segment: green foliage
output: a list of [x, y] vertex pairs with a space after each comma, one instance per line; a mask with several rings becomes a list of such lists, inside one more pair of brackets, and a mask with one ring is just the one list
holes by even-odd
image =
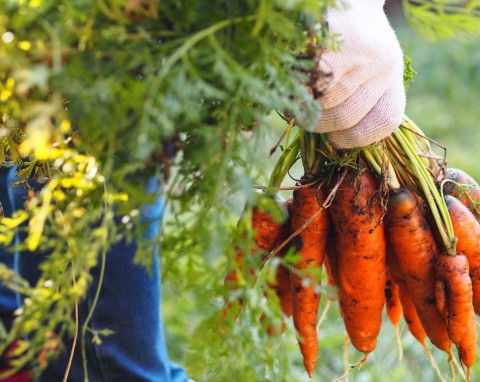
[[418, 33], [427, 38], [433, 40], [449, 39], [455, 37], [476, 37], [480, 36], [480, 1], [476, 0], [471, 0], [467, 1], [461, 0], [402, 0], [404, 13], [410, 24], [416, 29]]
[[[149, 178], [156, 177], [162, 185], [168, 208], [161, 238], [141, 243], [135, 259], [139, 264], [151, 264], [152, 245], [161, 245], [165, 303], [164, 308], [172, 358], [183, 362], [190, 374], [199, 381], [296, 381], [305, 378], [292, 324], [281, 338], [266, 336], [266, 326], [280, 327], [283, 319], [275, 297], [265, 286], [279, 264], [273, 260], [261, 268], [257, 257], [245, 260], [257, 270], [254, 275], [246, 271], [242, 275], [244, 283], [237, 291], [224, 291], [223, 276], [228, 262], [235, 257], [231, 242], [240, 242], [247, 253], [252, 232], [247, 218], [237, 222], [242, 213], [247, 217], [255, 200], [253, 186], [267, 183], [267, 175], [276, 158], [267, 153], [286, 125], [271, 116], [274, 110], [296, 117], [296, 123], [308, 127], [315, 123], [321, 111], [304, 86], [313, 63], [308, 57], [307, 37], [315, 37], [318, 44], [323, 43], [319, 21], [328, 0], [249, 0], [245, 1], [113, 0], [0, 0], [0, 152], [3, 165], [19, 165], [20, 183], [30, 187], [36, 182], [45, 184], [42, 190], [29, 196], [24, 211], [0, 223], [0, 243], [9, 244], [16, 229], [27, 230], [28, 239], [19, 246], [31, 256], [38, 251], [48, 253], [38, 285], [30, 286], [16, 274], [1, 267], [0, 276], [5, 284], [26, 296], [11, 333], [0, 332], [0, 352], [14, 338], [29, 334], [31, 349], [20, 361], [34, 361], [40, 370], [44, 366], [45, 345], [53, 345], [49, 332], [74, 333], [75, 324], [71, 314], [89, 285], [91, 268], [102, 261], [109, 247], [118, 240], [140, 238], [139, 207], [159, 196], [144, 192]], [[322, 379], [332, 379], [343, 374], [341, 321], [335, 308], [322, 328], [321, 364], [317, 371]], [[235, 301], [241, 295], [247, 305], [236, 323], [222, 321], [217, 313], [225, 300]], [[378, 365], [385, 349], [392, 349], [388, 340], [381, 342], [377, 363], [369, 363], [357, 374], [359, 379], [384, 380], [385, 372]], [[407, 381], [404, 367], [392, 370], [398, 380]], [[112, 334], [106, 329], [93, 337], [99, 347], [104, 336]], [[267, 197], [259, 203], [272, 210], [274, 205]], [[431, 380], [430, 368], [417, 380]], [[423, 351], [410, 349], [414, 362]], [[79, 330], [82, 337], [89, 328], [87, 324]], [[295, 262], [294, 253], [282, 261]], [[390, 356], [384, 365], [395, 365]]]
[[414, 82], [414, 76], [417, 72], [412, 68], [411, 59], [409, 56], [405, 54], [404, 57], [404, 74], [403, 74], [405, 90], [408, 91], [408, 90], [410, 86], [410, 82]]
[[[171, 355], [185, 366], [193, 378], [200, 381], [239, 381], [254, 370], [259, 373], [250, 380], [263, 381], [272, 362], [267, 357], [270, 348], [277, 359], [288, 364], [283, 381], [309, 381], [303, 367], [291, 321], [287, 321], [287, 331], [278, 338], [270, 338], [258, 329], [258, 317], [253, 314], [259, 301], [263, 301], [262, 309], [272, 311], [273, 322], [281, 317], [274, 302], [270, 308], [261, 297], [263, 283], [252, 280], [239, 293], [247, 296], [246, 308], [227, 337], [213, 329], [222, 301], [219, 297], [225, 293], [222, 289], [222, 279], [227, 265], [222, 261], [217, 268], [221, 276], [208, 274], [210, 269], [200, 262], [189, 262], [185, 253], [180, 261], [172, 260], [183, 272], [172, 271], [165, 273], [164, 312]], [[476, 179], [480, 179], [480, 169], [475, 159], [480, 139], [478, 127], [479, 112], [475, 106], [480, 89], [478, 42], [462, 42], [457, 40], [438, 43], [428, 42], [418, 36], [405, 24], [396, 20], [394, 26], [405, 53], [411, 57], [412, 65], [417, 73], [408, 93], [407, 113], [426, 133], [448, 148], [449, 165], [468, 170]], [[400, 362], [393, 326], [385, 315], [377, 347], [365, 365], [350, 372], [350, 381], [385, 382], [418, 382], [439, 380], [422, 346], [413, 337], [402, 319], [400, 327], [404, 356]], [[319, 331], [320, 350], [318, 366], [313, 380], [331, 381], [343, 374], [344, 325], [338, 311], [338, 303], [334, 303]], [[448, 357], [428, 343], [439, 366], [444, 379], [450, 380], [452, 376], [448, 364]], [[270, 150], [287, 124], [278, 119], [272, 126], [279, 132], [268, 135], [263, 146]], [[362, 356], [350, 346], [348, 360], [350, 364], [359, 360]], [[292, 176], [299, 178], [304, 168], [298, 162]], [[472, 371], [472, 381], [480, 375], [479, 365], [475, 365]], [[264, 153], [265, 165], [275, 160], [268, 158], [268, 153]], [[248, 341], [254, 342], [260, 350], [248, 346]], [[287, 178], [283, 185], [292, 185], [293, 181]], [[326, 302], [323, 296], [320, 311], [324, 308]], [[265, 177], [270, 173], [270, 168], [264, 168]], [[457, 381], [462, 380], [457, 369]], [[258, 370], [260, 364], [266, 368]], [[285, 197], [291, 192], [285, 191]]]
[[[480, 57], [478, 53], [478, 40], [462, 42], [455, 40], [434, 43], [423, 41], [407, 30], [407, 26], [400, 24], [396, 27], [405, 52], [412, 58], [413, 65], [417, 73], [408, 93], [407, 98], [407, 114], [424, 130], [426, 134], [447, 149], [448, 165], [452, 167], [461, 168], [470, 173], [476, 179], [480, 179], [480, 170], [475, 159], [477, 154], [480, 137], [478, 126], [478, 113], [477, 102], [480, 89]], [[436, 147], [437, 154], [444, 155], [444, 150], [440, 147]]]
[[[38, 285], [27, 288], [21, 279], [6, 282], [9, 286], [21, 285], [25, 299], [13, 329], [0, 343], [0, 351], [15, 337], [30, 334], [31, 350], [22, 361], [33, 359], [41, 369], [46, 364], [38, 361], [50, 330], [73, 333], [72, 313], [77, 301], [83, 297], [90, 280], [90, 270], [116, 240], [140, 238], [139, 205], [152, 201], [155, 196], [145, 193], [148, 178], [155, 176], [161, 183], [167, 198], [168, 213], [161, 242], [141, 244], [135, 260], [139, 263], [151, 264], [152, 244], [161, 244], [165, 258], [164, 277], [184, 272], [179, 265], [201, 272], [211, 271], [218, 278], [204, 285], [214, 285], [213, 293], [218, 297], [221, 278], [217, 272], [229, 250], [240, 205], [253, 203], [253, 185], [260, 182], [262, 138], [267, 130], [272, 109], [295, 115], [307, 127], [316, 123], [321, 108], [309, 95], [304, 85], [313, 62], [306, 58], [306, 37], [313, 35], [320, 44], [322, 38], [318, 24], [327, 1], [302, 0], [280, 1], [176, 1], [79, 0], [64, 2], [52, 0], [0, 0], [0, 29], [0, 126], [3, 163], [19, 165], [20, 184], [45, 183], [43, 189], [30, 197], [26, 204], [26, 212], [2, 223], [2, 242], [8, 242], [16, 228], [28, 230], [28, 239], [19, 245], [26, 251], [48, 253]], [[17, 225], [28, 218], [28, 228]], [[88, 329], [87, 324], [79, 332], [83, 336]]]

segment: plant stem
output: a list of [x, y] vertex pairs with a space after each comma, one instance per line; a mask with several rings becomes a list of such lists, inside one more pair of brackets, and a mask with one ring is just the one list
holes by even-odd
[[[449, 238], [453, 241], [455, 236], [454, 235], [453, 225], [447, 208], [443, 198], [438, 191], [432, 179], [431, 175], [426, 166], [419, 166], [425, 175], [425, 178], [427, 181], [433, 196], [436, 199], [438, 207], [443, 219], [443, 221], [446, 227]], [[413, 152], [420, 163], [424, 163], [421, 159], [412, 143]], [[413, 141], [413, 137], [411, 132], [405, 129], [404, 133]]]
[[276, 189], [278, 189], [283, 181], [286, 175], [295, 162], [297, 158], [298, 154], [300, 150], [300, 135], [301, 134], [297, 133], [290, 145], [286, 147], [280, 156], [271, 174], [268, 184], [268, 188], [269, 192], [275, 193]]
[[451, 229], [452, 225], [444, 200], [440, 196], [430, 176], [423, 163], [416, 152], [415, 148], [410, 141], [405, 135], [405, 131], [401, 128], [398, 128], [393, 134], [396, 139], [403, 149], [410, 161], [410, 167], [416, 176], [420, 187], [424, 194], [433, 216], [443, 242], [448, 254], [453, 255], [455, 254], [455, 249], [453, 229]]
[[389, 159], [380, 147], [376, 146], [377, 147], [373, 147], [365, 148], [363, 151], [364, 156], [379, 176], [387, 176], [387, 180], [389, 188], [393, 189], [397, 189], [401, 187], [401, 185], [398, 179]]

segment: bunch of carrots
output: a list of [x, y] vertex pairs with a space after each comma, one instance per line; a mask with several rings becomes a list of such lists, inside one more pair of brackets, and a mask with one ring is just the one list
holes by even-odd
[[[337, 299], [348, 337], [355, 348], [364, 354], [361, 363], [375, 349], [384, 309], [397, 330], [402, 313], [410, 331], [425, 349], [434, 363], [425, 339], [455, 359], [451, 348], [456, 347], [460, 359], [466, 370], [466, 380], [470, 379], [470, 369], [477, 357], [477, 328], [475, 314], [480, 314], [480, 188], [470, 176], [461, 170], [448, 168], [444, 157], [433, 153], [430, 141], [412, 121], [405, 116], [401, 125], [392, 135], [377, 144], [361, 149], [339, 151], [330, 146], [325, 136], [300, 130], [293, 135], [293, 119], [289, 125], [286, 145], [262, 194], [275, 200], [281, 212], [278, 217], [258, 207], [253, 207], [251, 224], [254, 232], [252, 256], [262, 256], [263, 263], [294, 250], [301, 260], [291, 264], [282, 262], [277, 271], [275, 284], [269, 286], [276, 291], [283, 313], [293, 319], [306, 371], [312, 377], [317, 361], [319, 341], [317, 329], [320, 294], [318, 271], [324, 269], [328, 277], [328, 284], [335, 288], [337, 294], [328, 298]], [[286, 202], [277, 195], [287, 173], [298, 159], [302, 160], [304, 173]], [[239, 247], [235, 262], [225, 277], [225, 284], [235, 289], [238, 277], [244, 270], [246, 255]], [[229, 316], [232, 306], [231, 300], [223, 309], [224, 316]]]

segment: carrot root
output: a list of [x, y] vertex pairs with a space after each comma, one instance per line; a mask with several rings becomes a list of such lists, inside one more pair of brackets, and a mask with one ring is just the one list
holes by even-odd
[[398, 359], [400, 363], [403, 359], [403, 347], [401, 337], [400, 329], [398, 324], [394, 326], [396, 338], [397, 345], [399, 356], [398, 354]]
[[449, 358], [448, 362], [451, 374], [451, 381], [454, 382], [455, 382], [456, 378], [456, 375], [454, 366], [452, 361], [452, 357], [450, 358]]
[[350, 365], [346, 364], [345, 367], [345, 371], [343, 375], [333, 381], [333, 382], [340, 381], [348, 381], [348, 377], [351, 371], [356, 368], [358, 367], [360, 369], [362, 365], [366, 362], [370, 353], [364, 353], [364, 355], [360, 360], [355, 363]]
[[321, 326], [324, 321], [331, 306], [332, 302], [333, 301], [327, 300], [326, 304], [318, 321], [317, 326], [317, 332], [319, 331]]
[[[452, 360], [454, 365], [457, 369], [459, 373], [465, 381], [466, 379], [467, 381], [467, 377], [464, 371], [462, 366], [458, 361], [456, 357], [452, 357]], [[468, 375], [468, 371], [467, 369], [467, 373]]]
[[441, 382], [446, 382], [442, 375], [437, 363], [430, 350], [425, 344], [424, 347], [431, 364], [437, 375], [440, 381]]

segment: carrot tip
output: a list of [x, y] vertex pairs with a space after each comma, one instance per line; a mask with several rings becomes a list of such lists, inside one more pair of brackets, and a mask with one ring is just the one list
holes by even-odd
[[312, 379], [316, 364], [317, 363], [311, 363], [307, 365], [304, 361], [304, 366], [306, 371], [310, 379], [311, 377]]

